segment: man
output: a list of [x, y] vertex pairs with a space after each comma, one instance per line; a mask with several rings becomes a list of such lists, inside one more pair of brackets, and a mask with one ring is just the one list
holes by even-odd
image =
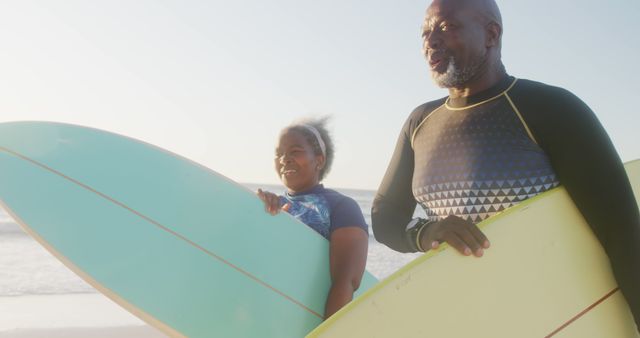
[[[391, 161], [372, 206], [372, 227], [377, 240], [400, 252], [428, 251], [445, 241], [465, 255], [481, 256], [491, 244], [475, 224], [523, 200], [562, 184], [584, 216], [608, 254], [617, 281], [633, 312], [636, 323], [640, 328], [640, 218], [634, 196], [622, 164], [609, 138], [593, 113], [580, 99], [564, 89], [508, 76], [501, 61], [502, 21], [495, 0], [436, 0], [428, 8], [423, 27], [424, 52], [435, 82], [449, 91], [449, 97], [423, 104], [414, 110], [404, 125]], [[428, 214], [427, 220], [411, 220], [417, 201]], [[489, 188], [503, 190], [499, 196], [481, 194]]]

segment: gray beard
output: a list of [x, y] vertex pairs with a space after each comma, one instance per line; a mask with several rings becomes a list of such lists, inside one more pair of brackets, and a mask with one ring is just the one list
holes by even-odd
[[486, 56], [467, 66], [462, 68], [458, 67], [453, 56], [451, 56], [446, 70], [444, 73], [440, 74], [432, 71], [432, 78], [437, 85], [442, 88], [448, 88], [461, 87], [478, 74], [480, 69], [485, 62], [486, 64]]

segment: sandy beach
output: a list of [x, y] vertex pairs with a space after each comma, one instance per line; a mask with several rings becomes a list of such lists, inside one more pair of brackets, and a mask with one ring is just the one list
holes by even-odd
[[31, 338], [40, 337], [143, 337], [167, 337], [154, 328], [149, 326], [101, 294], [92, 293], [90, 294], [41, 295], [30, 296], [0, 297], [0, 338], [27, 337]]
[[145, 326], [127, 326], [123, 327], [108, 327], [102, 328], [98, 327], [92, 328], [72, 328], [50, 329], [19, 329], [7, 332], [0, 332], [0, 338], [112, 338], [116, 337], [123, 338], [145, 338], [166, 337], [151, 327]]

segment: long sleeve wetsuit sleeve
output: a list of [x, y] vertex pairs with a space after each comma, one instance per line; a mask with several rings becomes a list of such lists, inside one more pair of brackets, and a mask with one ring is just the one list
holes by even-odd
[[520, 110], [535, 139], [548, 155], [559, 180], [583, 215], [602, 245], [610, 260], [613, 272], [620, 289], [628, 301], [638, 327], [640, 327], [640, 216], [635, 198], [623, 165], [605, 130], [589, 107], [577, 97], [564, 89], [544, 85], [529, 81], [520, 86], [516, 86], [510, 93], [514, 103]]
[[410, 119], [405, 124], [400, 134], [391, 160], [373, 203], [372, 210], [372, 227], [376, 240], [399, 252], [413, 252], [417, 250], [406, 235], [404, 227], [411, 219], [416, 207], [416, 202], [412, 193], [412, 181], [414, 166], [414, 159], [413, 150], [411, 146]]
[[412, 189], [412, 183], [414, 171], [414, 151], [411, 140], [414, 132], [423, 121], [438, 107], [443, 106], [446, 97], [423, 104], [414, 109], [405, 123], [398, 138], [395, 149], [385, 175], [374, 199], [372, 207], [372, 229], [376, 240], [399, 252], [418, 252], [415, 241], [405, 230], [413, 215], [417, 204]]

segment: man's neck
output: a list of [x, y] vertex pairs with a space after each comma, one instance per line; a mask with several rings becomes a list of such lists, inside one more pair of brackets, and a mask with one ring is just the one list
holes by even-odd
[[506, 71], [501, 62], [496, 69], [490, 70], [482, 74], [476, 79], [470, 81], [459, 87], [455, 87], [449, 88], [449, 97], [453, 99], [463, 97], [468, 97], [486, 90], [492, 87], [502, 80], [506, 75]]

